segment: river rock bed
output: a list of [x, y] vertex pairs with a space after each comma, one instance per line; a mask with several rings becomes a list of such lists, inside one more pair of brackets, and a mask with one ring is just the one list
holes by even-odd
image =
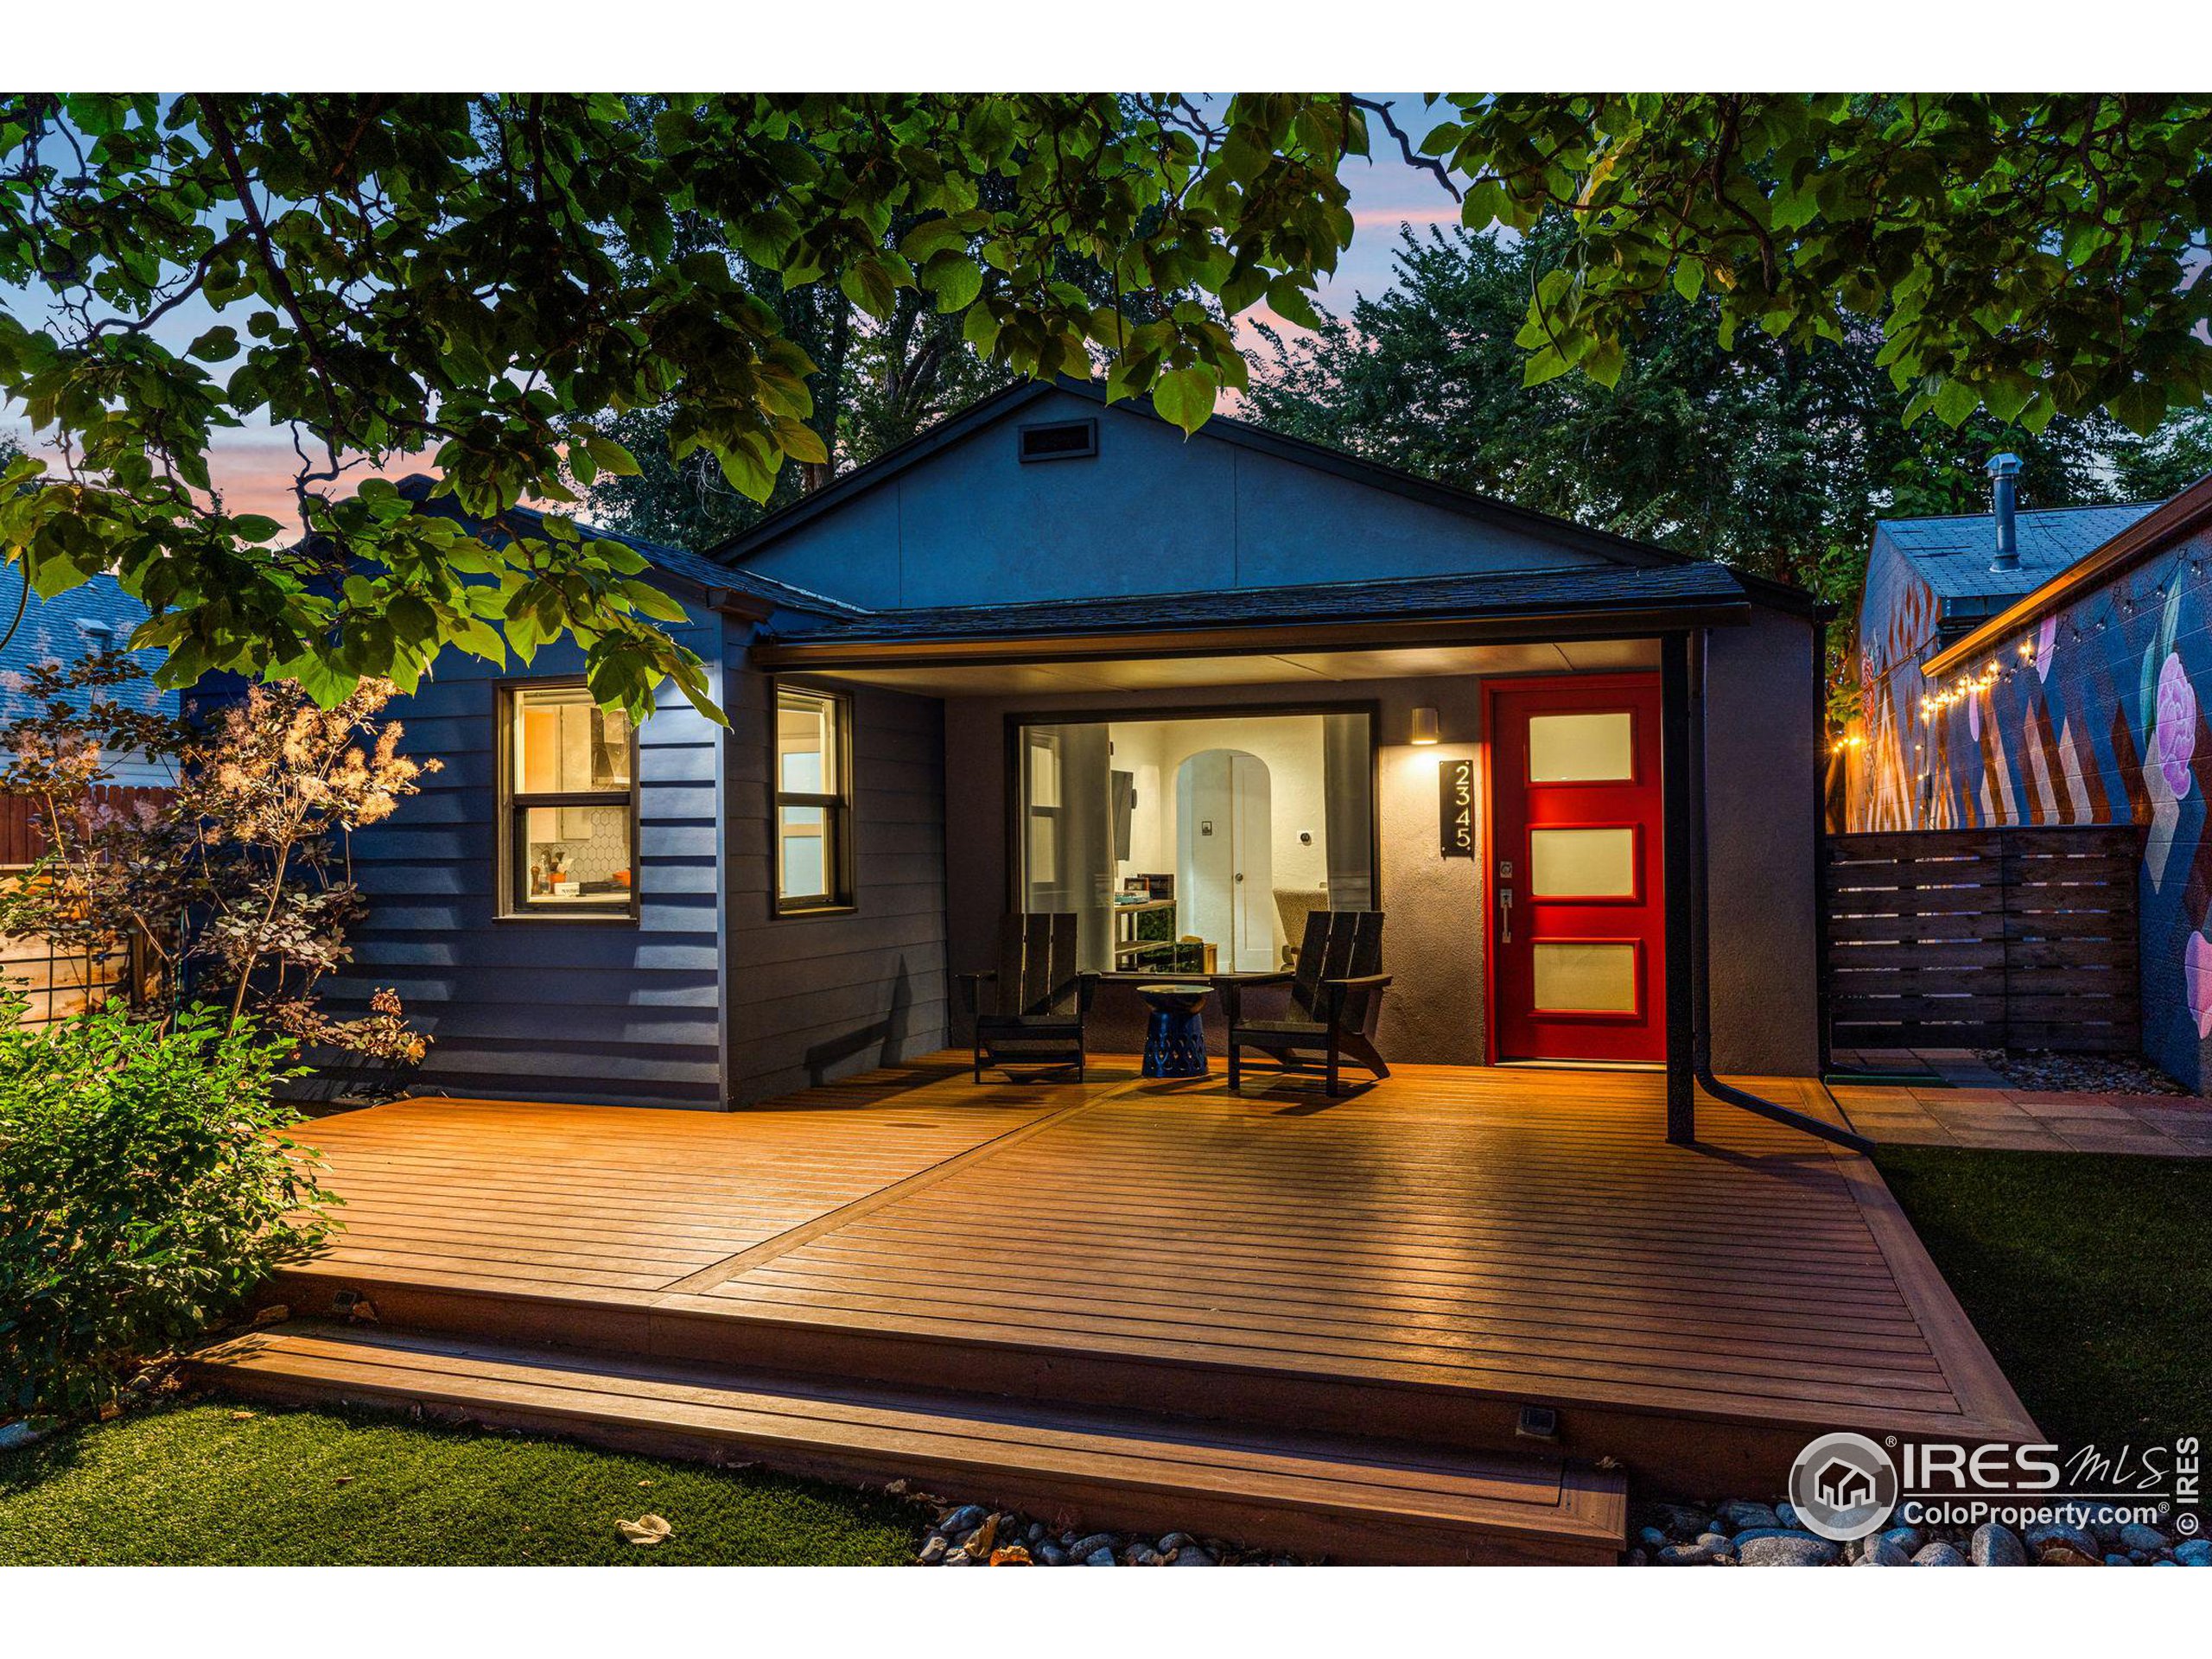
[[931, 1516], [914, 1564], [931, 1567], [985, 1566], [1104, 1567], [1285, 1566], [1313, 1564], [1280, 1552], [1251, 1550], [1219, 1539], [1173, 1531], [1157, 1535], [1146, 1532], [1071, 1528], [1014, 1512], [973, 1503], [959, 1504], [907, 1490], [902, 1481], [887, 1489], [926, 1510]]
[[1767, 1503], [1738, 1499], [1715, 1504], [1653, 1503], [1638, 1505], [1631, 1513], [1630, 1548], [1624, 1559], [1630, 1566], [2212, 1566], [2212, 1541], [2138, 1523], [2120, 1523], [2107, 1512], [2093, 1514], [2087, 1528], [2062, 1525], [2028, 1528], [2023, 1534], [1993, 1522], [1974, 1529], [1895, 1526], [1850, 1544], [1834, 1544], [1802, 1528], [1787, 1501]]
[[2024, 1090], [2152, 1096], [2187, 1096], [2189, 1091], [2154, 1065], [2136, 1056], [2120, 1054], [2073, 1053], [2041, 1050], [1978, 1050], [1976, 1058], [2002, 1079], [2005, 1086]]
[[[1624, 1564], [1630, 1566], [2085, 1566], [2212, 1567], [2212, 1541], [2097, 1514], [2085, 1528], [2060, 1525], [2015, 1530], [1993, 1522], [1974, 1529], [1895, 1526], [1851, 1544], [1838, 1545], [1802, 1529], [1789, 1503], [1735, 1499], [1718, 1503], [1652, 1502], [1633, 1507]], [[1281, 1552], [1250, 1549], [1213, 1537], [1072, 1527], [977, 1503], [953, 1503], [895, 1482], [889, 1489], [930, 1516], [914, 1564], [927, 1567], [985, 1566], [1107, 1567], [1319, 1565]]]

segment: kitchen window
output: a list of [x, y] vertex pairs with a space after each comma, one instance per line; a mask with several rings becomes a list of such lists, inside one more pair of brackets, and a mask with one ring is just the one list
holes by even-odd
[[852, 901], [849, 823], [851, 794], [849, 702], [838, 695], [784, 686], [777, 692], [775, 824], [776, 906], [779, 913], [793, 914], [849, 907]]
[[636, 915], [637, 734], [626, 714], [601, 709], [582, 681], [538, 683], [501, 687], [499, 777], [504, 834], [500, 914], [506, 916], [627, 919]]

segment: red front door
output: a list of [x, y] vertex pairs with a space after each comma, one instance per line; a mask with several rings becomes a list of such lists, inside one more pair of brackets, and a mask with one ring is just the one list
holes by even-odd
[[1494, 686], [1491, 697], [1492, 832], [1490, 893], [1497, 1058], [1658, 1062], [1664, 1059], [1660, 688], [1656, 676], [1630, 675]]

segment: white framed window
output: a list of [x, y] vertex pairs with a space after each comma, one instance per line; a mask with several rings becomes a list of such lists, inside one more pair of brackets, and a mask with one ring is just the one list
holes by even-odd
[[504, 855], [499, 885], [499, 912], [502, 916], [627, 919], [637, 915], [637, 732], [625, 714], [601, 709], [581, 679], [511, 683], [499, 688], [499, 783]]

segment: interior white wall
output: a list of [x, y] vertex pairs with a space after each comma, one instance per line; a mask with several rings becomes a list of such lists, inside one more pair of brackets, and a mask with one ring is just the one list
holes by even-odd
[[[1133, 773], [1138, 799], [1131, 826], [1131, 858], [1117, 865], [1117, 878], [1147, 873], [1173, 873], [1177, 868], [1176, 773], [1189, 755], [1212, 749], [1240, 750], [1261, 760], [1268, 768], [1271, 804], [1271, 887], [1308, 890], [1325, 887], [1327, 869], [1323, 787], [1322, 718], [1318, 715], [1114, 721], [1109, 728], [1114, 767]], [[1267, 906], [1278, 950], [1286, 942], [1271, 894]], [[1300, 844], [1300, 833], [1311, 834], [1311, 844]]]

